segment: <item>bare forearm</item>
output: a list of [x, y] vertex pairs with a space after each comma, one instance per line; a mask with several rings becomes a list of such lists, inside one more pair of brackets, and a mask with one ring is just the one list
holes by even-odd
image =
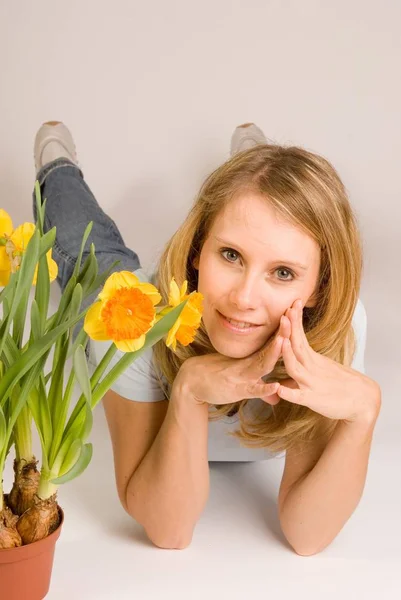
[[208, 437], [208, 405], [195, 405], [190, 399], [185, 397], [186, 391], [180, 387], [173, 391], [165, 419], [152, 446], [131, 478], [127, 490], [127, 502], [129, 511], [139, 523], [143, 525], [150, 539], [157, 545], [164, 547], [184, 547], [190, 543], [195, 525], [206, 503], [209, 492]]
[[367, 472], [371, 444], [375, 421], [363, 424], [340, 422], [317, 464], [305, 477], [295, 484], [287, 496], [280, 512], [280, 520], [282, 529], [288, 540], [299, 554], [308, 555], [317, 553], [329, 545], [343, 527], [357, 506], [363, 493]]

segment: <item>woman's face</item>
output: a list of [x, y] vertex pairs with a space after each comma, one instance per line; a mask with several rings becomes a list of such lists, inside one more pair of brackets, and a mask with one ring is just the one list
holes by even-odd
[[[246, 191], [240, 194], [230, 202], [217, 218], [194, 265], [199, 270], [198, 289], [204, 296], [203, 322], [211, 342], [217, 352], [232, 358], [243, 358], [255, 352], [263, 346], [279, 326], [280, 318], [296, 299], [302, 299], [302, 306], [314, 306], [312, 295], [317, 285], [320, 262], [320, 250], [318, 244], [304, 232], [280, 218], [266, 200], [255, 192]], [[231, 328], [224, 317], [245, 323], [252, 323], [253, 327], [238, 331]]]

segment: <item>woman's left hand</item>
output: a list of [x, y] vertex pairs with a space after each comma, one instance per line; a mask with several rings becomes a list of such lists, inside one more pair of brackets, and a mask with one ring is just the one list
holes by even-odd
[[381, 401], [380, 387], [376, 382], [358, 371], [340, 364], [333, 360], [314, 351], [310, 346], [303, 328], [302, 311], [302, 302], [298, 299], [286, 312], [282, 319], [288, 318], [291, 324], [291, 333], [289, 339], [284, 340], [282, 353], [287, 373], [293, 379], [283, 381], [276, 393], [279, 397], [295, 404], [306, 406], [329, 419], [338, 420], [370, 422], [375, 421], [379, 413]]

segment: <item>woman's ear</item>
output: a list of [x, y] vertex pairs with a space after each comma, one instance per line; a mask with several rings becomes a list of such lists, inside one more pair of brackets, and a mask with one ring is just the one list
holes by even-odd
[[192, 263], [193, 267], [197, 270], [199, 270], [199, 257], [197, 256], [193, 259]]

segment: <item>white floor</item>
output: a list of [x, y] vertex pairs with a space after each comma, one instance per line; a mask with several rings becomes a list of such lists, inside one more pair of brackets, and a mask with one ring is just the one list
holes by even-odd
[[[148, 541], [141, 527], [132, 521], [120, 506], [115, 489], [111, 450], [103, 408], [96, 410], [92, 439], [95, 451], [93, 459], [87, 471], [76, 480], [60, 488], [59, 501], [65, 512], [65, 521], [56, 550], [49, 600], [122, 600], [162, 598], [166, 600], [263, 598], [278, 594], [281, 600], [290, 600], [294, 598], [338, 600], [356, 598], [366, 600], [399, 598], [401, 593], [399, 572], [401, 565], [401, 481], [400, 476], [401, 450], [399, 439], [378, 434], [373, 445], [367, 482], [363, 498], [354, 514], [332, 544], [320, 554], [310, 557], [301, 557], [294, 553], [281, 533], [277, 515], [277, 493], [283, 466], [283, 459], [249, 463], [211, 463], [211, 492], [208, 504], [196, 528], [191, 546], [184, 550], [160, 550]], [[5, 479], [6, 489], [12, 481], [10, 464]]]

